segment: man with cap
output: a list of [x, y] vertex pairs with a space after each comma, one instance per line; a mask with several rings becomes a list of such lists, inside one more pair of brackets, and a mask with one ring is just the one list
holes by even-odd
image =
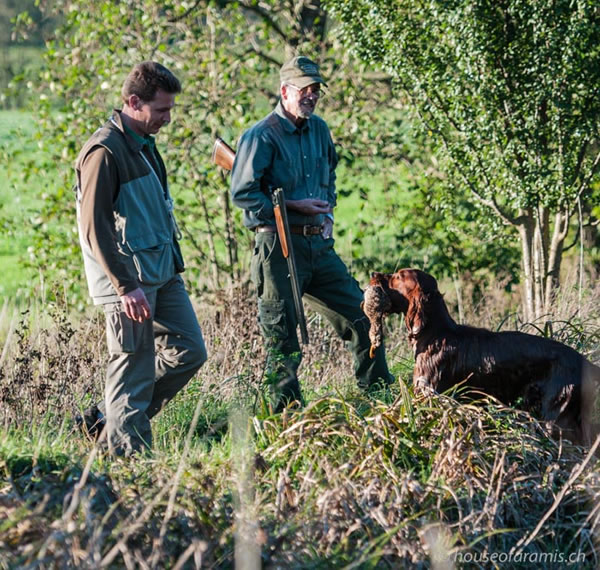
[[377, 350], [373, 359], [369, 357], [370, 342], [368, 336], [369, 323], [360, 307], [363, 297], [362, 291], [334, 250], [333, 228], [334, 220], [333, 210], [336, 204], [335, 173], [337, 157], [329, 129], [324, 120], [314, 114], [324, 81], [317, 64], [304, 56], [296, 56], [282, 66], [280, 72], [280, 101], [272, 112], [245, 132], [240, 139], [231, 177], [231, 190], [233, 203], [244, 210], [244, 225], [255, 233], [255, 242], [251, 265], [251, 275], [258, 294], [259, 321], [268, 352], [267, 377], [275, 398], [275, 410], [280, 411], [293, 402], [302, 405], [303, 399], [297, 376], [301, 353], [296, 331], [297, 323], [287, 265], [278, 242], [270, 191], [281, 187], [284, 192], [300, 286], [303, 296], [313, 308], [327, 318], [341, 338], [347, 342], [354, 358], [354, 372], [360, 387], [366, 389], [391, 383], [394, 379], [387, 367], [383, 346]]

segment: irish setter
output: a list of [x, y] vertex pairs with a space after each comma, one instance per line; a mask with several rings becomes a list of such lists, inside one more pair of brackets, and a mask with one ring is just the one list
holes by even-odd
[[370, 336], [373, 350], [382, 342], [382, 318], [389, 313], [404, 313], [410, 341], [414, 350], [415, 362], [413, 385], [418, 390], [428, 389], [441, 393], [460, 383], [468, 387], [491, 395], [507, 405], [518, 403], [537, 417], [560, 428], [565, 436], [576, 443], [590, 445], [593, 431], [592, 422], [596, 388], [600, 381], [600, 369], [570, 347], [553, 340], [516, 331], [498, 332], [457, 324], [451, 317], [434, 277], [418, 269], [402, 269], [393, 274], [373, 273], [365, 295], [364, 310], [371, 322]]

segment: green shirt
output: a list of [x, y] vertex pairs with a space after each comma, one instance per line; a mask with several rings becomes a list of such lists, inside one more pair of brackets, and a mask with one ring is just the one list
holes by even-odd
[[126, 133], [130, 136], [141, 146], [147, 145], [153, 152], [155, 148], [155, 139], [152, 135], [142, 136], [137, 133], [123, 122], [123, 128]]
[[[285, 115], [280, 101], [275, 110], [244, 133], [239, 142], [231, 178], [231, 193], [234, 204], [244, 210], [244, 223], [249, 229], [261, 225], [275, 225], [273, 207], [269, 191], [279, 187], [283, 188], [286, 199], [293, 200], [312, 198], [328, 201], [332, 208], [336, 205], [335, 176], [337, 157], [329, 129], [323, 119], [314, 114], [298, 128]], [[310, 225], [321, 225], [324, 215], [306, 216], [294, 211], [288, 211], [289, 224]]]
[[150, 165], [155, 171], [160, 180], [164, 188], [166, 185], [166, 170], [165, 170], [161, 160], [157, 158], [157, 151], [154, 137], [150, 135], [142, 136], [137, 133], [123, 122], [124, 132], [134, 140], [140, 147], [142, 152], [148, 161]]

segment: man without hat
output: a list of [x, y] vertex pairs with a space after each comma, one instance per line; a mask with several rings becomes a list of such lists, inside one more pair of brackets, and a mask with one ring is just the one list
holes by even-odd
[[78, 227], [89, 291], [95, 304], [103, 307], [106, 319], [108, 358], [104, 402], [87, 410], [78, 422], [94, 437], [98, 437], [105, 426], [109, 450], [116, 455], [127, 455], [150, 448], [152, 441], [150, 421], [185, 385], [208, 358], [200, 327], [180, 274], [184, 269], [165, 165], [155, 144], [154, 135], [169, 123], [177, 94], [181, 91], [180, 82], [168, 69], [156, 62], [147, 61], [134, 66], [122, 88], [123, 109], [114, 111], [111, 118], [91, 136], [82, 149], [76, 162]]
[[341, 338], [347, 342], [354, 358], [354, 373], [362, 389], [392, 383], [393, 377], [388, 370], [383, 347], [377, 350], [373, 359], [369, 357], [370, 342], [368, 337], [369, 323], [360, 307], [363, 297], [362, 291], [334, 249], [333, 229], [336, 200], [335, 171], [338, 159], [328, 126], [314, 112], [325, 84], [317, 64], [305, 56], [296, 56], [282, 66], [280, 72], [280, 101], [272, 112], [245, 132], [240, 139], [231, 177], [231, 191], [234, 204], [244, 210], [244, 225], [255, 233], [251, 270], [252, 279], [257, 291], [259, 320], [268, 355], [267, 377], [273, 390], [275, 410], [280, 411], [291, 403], [304, 404], [297, 374], [302, 355], [296, 331], [297, 322], [287, 265], [277, 238], [273, 208], [270, 191], [276, 188], [283, 188], [300, 286], [303, 296], [313, 308], [327, 318]]

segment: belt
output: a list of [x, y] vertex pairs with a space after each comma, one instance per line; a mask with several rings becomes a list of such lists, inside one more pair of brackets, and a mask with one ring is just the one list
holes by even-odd
[[[319, 225], [289, 225], [290, 233], [295, 234], [307, 236], [316, 235], [321, 235], [323, 227]], [[276, 232], [276, 226], [265, 225], [263, 226], [258, 226], [253, 229], [258, 233], [267, 232], [273, 233]]]

